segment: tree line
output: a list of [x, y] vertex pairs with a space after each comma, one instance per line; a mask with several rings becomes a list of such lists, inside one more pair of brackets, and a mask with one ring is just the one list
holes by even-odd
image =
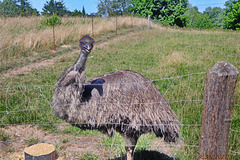
[[98, 6], [98, 14], [103, 15], [108, 15], [110, 16], [128, 14], [134, 13], [134, 15], [145, 17], [151, 16], [151, 19], [164, 25], [174, 26], [188, 28], [209, 29], [213, 29], [220, 28], [225, 29], [240, 30], [240, 0], [227, 0], [225, 3], [225, 8], [223, 9], [219, 7], [207, 7], [203, 13], [199, 12], [197, 7], [190, 4], [188, 0], [128, 0], [100, 0]]
[[[37, 11], [37, 9], [32, 7], [29, 1], [30, 0], [4, 0], [1, 2], [0, 0], [0, 15], [6, 17], [25, 16], [38, 16], [40, 15], [39, 11]], [[66, 16], [87, 16], [84, 6], [83, 7], [81, 11], [76, 9], [73, 11], [72, 12], [67, 9], [65, 3], [64, 4], [63, 0], [55, 1], [57, 0], [49, 0], [48, 2], [47, 0], [42, 9], [44, 11], [40, 14], [45, 15], [49, 15]]]
[[[48, 0], [44, 5], [42, 15], [52, 15], [54, 14], [60, 16], [98, 16], [105, 17], [109, 16], [128, 15], [133, 14], [137, 16], [146, 17], [150, 15], [153, 20], [162, 24], [167, 25], [180, 27], [187, 28], [210, 29], [220, 28], [225, 29], [240, 30], [240, 0], [227, 0], [225, 3], [225, 8], [223, 9], [219, 7], [207, 7], [204, 12], [199, 12], [197, 7], [190, 4], [188, 0], [123, 0], [99, 0], [97, 8], [98, 8], [98, 12], [93, 14], [88, 15], [83, 7], [82, 11], [76, 9], [72, 12], [67, 9], [63, 1], [64, 0]], [[0, 15], [7, 16], [18, 16], [41, 15], [36, 9], [32, 8], [28, 0], [4, 0], [1, 2], [0, 0]]]

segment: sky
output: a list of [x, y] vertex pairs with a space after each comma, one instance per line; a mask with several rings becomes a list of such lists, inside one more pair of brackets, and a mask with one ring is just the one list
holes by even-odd
[[[100, 0], [63, 0], [68, 10], [72, 11], [76, 9], [82, 11], [83, 6], [84, 6], [86, 13], [90, 14], [91, 13], [96, 13], [97, 11], [97, 5], [99, 1]], [[189, 0], [189, 3], [193, 5], [193, 6], [197, 6], [200, 12], [203, 12], [205, 9], [206, 8], [210, 6], [213, 8], [214, 7], [219, 7], [224, 8], [224, 5], [227, 0]], [[32, 7], [37, 9], [37, 10], [41, 12], [43, 7], [47, 0], [29, 0], [29, 1], [32, 5]]]

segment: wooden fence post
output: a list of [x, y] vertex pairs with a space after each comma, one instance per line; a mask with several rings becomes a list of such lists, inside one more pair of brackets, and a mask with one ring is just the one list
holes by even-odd
[[148, 15], [148, 29], [152, 28], [151, 27], [150, 22], [150, 15]]
[[208, 72], [205, 85], [204, 97], [204, 101], [202, 115], [202, 121], [200, 141], [199, 152], [199, 159], [228, 159], [228, 151], [229, 133], [229, 129], [231, 121], [231, 110], [233, 98], [234, 91], [236, 83], [238, 76], [238, 69], [228, 62], [220, 61], [215, 64], [213, 68]]
[[92, 36], [94, 39], [94, 28], [93, 15], [92, 18]]
[[117, 36], [118, 28], [117, 15], [116, 17], [116, 34]]
[[54, 29], [55, 31], [54, 26], [54, 16], [53, 18], [52, 24], [53, 34], [53, 39], [54, 51], [56, 51], [55, 48], [55, 33]]
[[133, 33], [133, 13], [135, 12], [132, 12], [131, 15], [131, 19], [132, 31]]

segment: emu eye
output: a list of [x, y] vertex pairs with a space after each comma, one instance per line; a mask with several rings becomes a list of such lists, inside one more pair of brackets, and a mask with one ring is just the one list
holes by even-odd
[[81, 45], [84, 45], [83, 41], [82, 43], [81, 41]]

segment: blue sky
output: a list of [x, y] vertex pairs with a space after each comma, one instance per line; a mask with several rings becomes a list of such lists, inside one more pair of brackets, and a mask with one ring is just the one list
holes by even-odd
[[[83, 6], [85, 7], [86, 13], [96, 13], [97, 11], [97, 5], [99, 1], [100, 0], [64, 0], [65, 4], [68, 9], [68, 10], [72, 11], [75, 9], [82, 10]], [[213, 7], [219, 7], [224, 8], [224, 5], [227, 0], [189, 0], [189, 3], [193, 5], [193, 6], [197, 6], [200, 12], [204, 11], [205, 9], [206, 8], [210, 6]], [[43, 7], [44, 3], [46, 3], [46, 0], [29, 0], [29, 2], [31, 2], [33, 8], [35, 8], [39, 11], [41, 11]]]

